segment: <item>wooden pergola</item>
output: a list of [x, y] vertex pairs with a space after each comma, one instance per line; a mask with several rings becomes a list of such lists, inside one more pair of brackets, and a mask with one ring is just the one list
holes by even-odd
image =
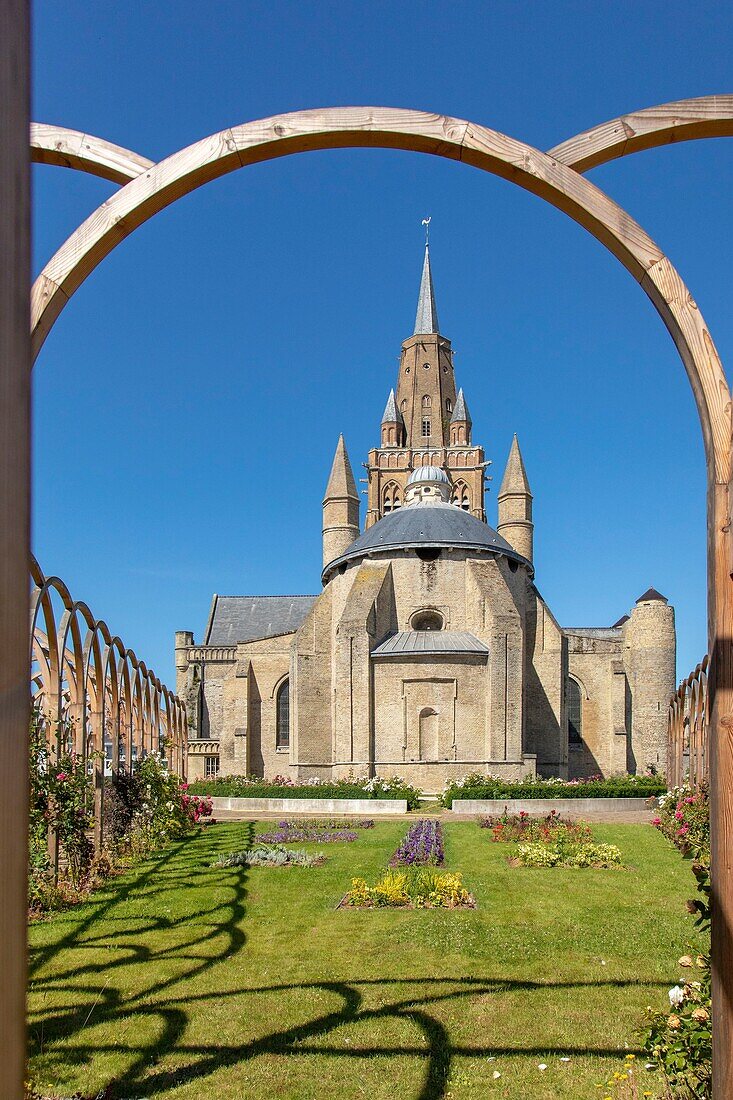
[[[0, 549], [0, 855], [4, 881], [0, 899], [0, 967], [4, 977], [0, 1003], [4, 1043], [0, 1090], [7, 1100], [20, 1100], [25, 1066], [26, 783], [29, 700], [27, 571], [29, 556], [29, 383], [31, 362], [66, 303], [94, 268], [132, 231], [175, 200], [223, 174], [264, 161], [311, 150], [356, 147], [392, 148], [427, 153], [463, 162], [510, 181], [548, 201], [587, 229], [630, 271], [654, 305], [673, 338], [692, 386], [701, 422], [708, 472], [708, 624], [711, 698], [710, 747], [713, 910], [714, 1096], [719, 1100], [733, 1095], [733, 794], [733, 550], [729, 496], [731, 473], [731, 394], [715, 346], [696, 302], [668, 258], [630, 215], [582, 175], [582, 171], [611, 159], [672, 142], [733, 134], [733, 96], [717, 96], [673, 103], [614, 119], [544, 152], [506, 135], [465, 120], [415, 111], [374, 107], [335, 108], [287, 114], [232, 127], [212, 135], [156, 163], [94, 137], [55, 127], [34, 125], [28, 148], [28, 15], [25, 0], [4, 0], [0, 72], [0, 199], [3, 278], [0, 288]], [[123, 184], [72, 235], [43, 269], [31, 291], [31, 340], [28, 335], [29, 249], [29, 163], [31, 159], [92, 172]]]

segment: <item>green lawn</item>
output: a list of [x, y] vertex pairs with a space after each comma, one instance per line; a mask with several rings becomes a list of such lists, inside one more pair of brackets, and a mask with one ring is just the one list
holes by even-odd
[[114, 1098], [173, 1097], [177, 1100], [354, 1097], [424, 1100], [481, 1096], [541, 1098], [604, 1096], [594, 1085], [607, 1079], [627, 1050], [637, 1051], [644, 1006], [667, 1004], [667, 989], [678, 977], [676, 959], [696, 940], [683, 900], [694, 893], [689, 866], [650, 826], [595, 826], [597, 838], [620, 845], [629, 871], [511, 869], [506, 864], [507, 846], [495, 844], [474, 822], [446, 824], [446, 865], [461, 870], [479, 908], [461, 911], [335, 910], [355, 874], [373, 882], [408, 826], [405, 822], [386, 822], [362, 833], [355, 843], [325, 846], [329, 861], [317, 869], [210, 869], [218, 854], [243, 848], [266, 825], [217, 824], [109, 883], [90, 903], [31, 927], [30, 1068], [35, 1087], [59, 1094], [92, 1096], [111, 1083]]

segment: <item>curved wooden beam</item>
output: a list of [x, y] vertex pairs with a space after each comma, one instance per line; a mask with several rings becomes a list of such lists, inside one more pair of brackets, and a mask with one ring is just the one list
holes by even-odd
[[599, 165], [635, 152], [678, 142], [705, 138], [733, 136], [733, 95], [726, 94], [696, 98], [668, 103], [624, 115], [596, 126], [565, 141], [548, 151], [549, 156], [573, 168], [578, 172], [584, 172]]
[[132, 151], [120, 147], [97, 137], [67, 128], [34, 122], [30, 128], [31, 160], [36, 163], [49, 164], [86, 172], [119, 184], [125, 184], [153, 166], [153, 162]]
[[687, 288], [663, 252], [634, 220], [598, 188], [562, 163], [521, 142], [468, 121], [415, 111], [387, 108], [334, 108], [288, 114], [244, 124], [209, 136], [159, 162], [120, 189], [88, 217], [49, 262], [32, 289], [32, 331], [35, 356], [66, 302], [101, 260], [133, 230], [181, 196], [218, 177], [245, 166], [304, 151], [348, 147], [394, 148], [430, 153], [470, 164], [506, 179], [543, 198], [585, 227], [615, 255], [644, 288], [673, 336], [688, 373], [698, 407], [708, 456], [715, 456], [716, 474], [727, 481], [731, 431], [729, 388], [709, 332]]

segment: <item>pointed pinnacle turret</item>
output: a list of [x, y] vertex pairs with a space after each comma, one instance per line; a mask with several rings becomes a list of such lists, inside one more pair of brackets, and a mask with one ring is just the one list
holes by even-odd
[[352, 469], [346, 449], [343, 434], [340, 434], [328, 482], [324, 501], [331, 499], [353, 498], [358, 502], [359, 498]]
[[451, 423], [466, 421], [471, 426], [472, 422], [462, 388], [460, 388], [456, 400], [455, 406], [451, 418]]
[[401, 423], [402, 419], [401, 413], [397, 409], [394, 389], [391, 389], [381, 422], [382, 424]]
[[531, 492], [526, 471], [518, 442], [516, 433], [513, 439], [507, 464], [499, 493], [499, 498], [506, 494], [525, 494], [531, 497]]
[[413, 335], [439, 333], [439, 328], [430, 263], [429, 247], [426, 243], [414, 332]]
[[324, 567], [341, 555], [359, 535], [359, 498], [351, 466], [345, 446], [343, 435], [340, 435], [336, 450], [323, 504], [323, 563]]
[[515, 433], [498, 497], [498, 531], [526, 560], [533, 561], [533, 547], [532, 496], [517, 437]]

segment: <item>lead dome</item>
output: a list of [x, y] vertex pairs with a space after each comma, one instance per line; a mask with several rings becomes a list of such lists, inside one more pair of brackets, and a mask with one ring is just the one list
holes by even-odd
[[417, 468], [410, 474], [407, 480], [405, 490], [405, 504], [442, 501], [444, 504], [449, 502], [452, 489], [449, 478], [443, 469], [434, 465], [425, 465]]

